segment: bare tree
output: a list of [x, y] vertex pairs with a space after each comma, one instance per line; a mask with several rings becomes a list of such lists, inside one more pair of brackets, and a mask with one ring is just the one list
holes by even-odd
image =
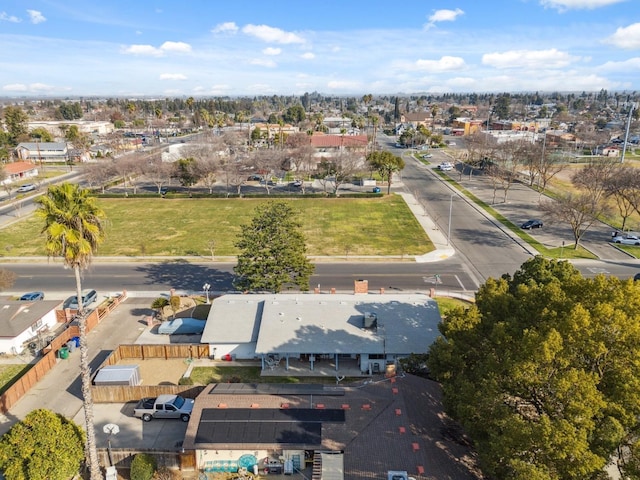
[[122, 178], [124, 188], [126, 193], [129, 186], [133, 187], [133, 193], [137, 194], [137, 182], [138, 176], [142, 174], [145, 170], [145, 164], [148, 160], [149, 157], [137, 154], [123, 156], [116, 159], [113, 164], [115, 172]]
[[601, 200], [605, 195], [607, 183], [617, 169], [622, 165], [612, 159], [599, 159], [591, 162], [584, 168], [574, 173], [571, 180], [575, 186], [585, 191], [597, 201]]
[[170, 184], [172, 176], [175, 174], [175, 166], [173, 163], [163, 162], [159, 155], [155, 155], [147, 159], [148, 160], [144, 166], [145, 176], [158, 188], [158, 194], [162, 194], [162, 187]]
[[109, 180], [116, 176], [117, 172], [116, 171], [115, 164], [112, 160], [108, 159], [92, 163], [87, 163], [82, 166], [83, 175], [90, 188], [100, 187], [103, 194], [105, 191], [106, 185]]
[[192, 166], [196, 177], [208, 188], [210, 194], [213, 194], [213, 189], [217, 181], [217, 174], [220, 162], [213, 158], [210, 157], [206, 158], [196, 158]]
[[280, 170], [284, 159], [284, 154], [282, 150], [263, 149], [254, 152], [251, 158], [254, 165], [263, 178], [262, 185], [268, 194], [270, 194], [273, 186], [271, 179], [275, 176], [276, 171]]
[[637, 168], [624, 166], [614, 170], [613, 174], [605, 181], [605, 194], [607, 198], [612, 198], [616, 205], [619, 214], [622, 219], [621, 230], [625, 230], [627, 221], [634, 212], [640, 213], [640, 173]]
[[608, 211], [606, 204], [587, 192], [583, 192], [576, 194], [564, 194], [556, 198], [556, 201], [545, 201], [540, 203], [540, 208], [551, 220], [570, 225], [574, 238], [574, 249], [577, 249], [580, 241], [586, 231], [597, 221], [598, 217], [605, 215]]

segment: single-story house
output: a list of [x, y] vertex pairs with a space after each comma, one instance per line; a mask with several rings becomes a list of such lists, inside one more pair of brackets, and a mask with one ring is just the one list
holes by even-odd
[[24, 142], [19, 144], [15, 149], [15, 156], [21, 160], [37, 163], [67, 163], [69, 159], [68, 147], [66, 142]]
[[14, 183], [18, 181], [38, 176], [38, 166], [33, 163], [25, 161], [18, 161], [5, 164], [4, 167], [7, 177], [0, 183], [4, 185]]
[[60, 301], [51, 301], [45, 300], [30, 302], [4, 299], [0, 299], [0, 353], [16, 355], [23, 352], [30, 342], [35, 344], [35, 348], [41, 348], [45, 346], [43, 337], [57, 323], [56, 308], [60, 306]]
[[337, 374], [348, 367], [350, 373], [356, 367], [361, 374], [369, 374], [383, 371], [390, 365], [395, 365], [399, 358], [425, 353], [438, 335], [437, 326], [441, 319], [436, 301], [423, 294], [382, 294], [378, 295], [346, 294], [321, 295], [317, 294], [230, 294], [214, 299], [201, 341], [209, 344], [211, 358], [260, 359], [263, 371], [273, 370], [275, 365], [288, 371], [292, 364], [312, 370], [329, 365]]
[[194, 452], [196, 470], [207, 472], [234, 472], [242, 469], [276, 474], [297, 473], [307, 467], [306, 478], [337, 480], [366, 480], [385, 478], [387, 471], [407, 471], [411, 477], [472, 479], [478, 477], [472, 473], [474, 462], [459, 461], [472, 456], [469, 447], [456, 435], [441, 406], [439, 385], [433, 381], [410, 375], [387, 377], [381, 376], [346, 387], [314, 384], [252, 384], [230, 383], [209, 385], [197, 397], [182, 445], [185, 450]]

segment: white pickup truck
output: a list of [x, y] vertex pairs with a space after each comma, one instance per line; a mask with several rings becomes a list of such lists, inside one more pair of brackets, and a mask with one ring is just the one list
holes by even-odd
[[194, 399], [186, 399], [177, 395], [166, 394], [161, 395], [156, 398], [144, 398], [140, 400], [134, 409], [134, 416], [140, 418], [146, 422], [150, 421], [154, 418], [167, 418], [169, 419], [178, 418], [185, 422], [189, 421], [193, 409], [194, 403]]

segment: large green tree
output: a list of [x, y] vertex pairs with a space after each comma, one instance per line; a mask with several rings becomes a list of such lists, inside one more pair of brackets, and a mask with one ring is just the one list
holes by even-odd
[[84, 411], [86, 423], [86, 441], [87, 461], [92, 480], [99, 480], [101, 476], [96, 447], [93, 407], [91, 392], [91, 372], [89, 364], [86, 325], [82, 295], [81, 272], [90, 265], [92, 258], [105, 235], [104, 230], [105, 217], [102, 211], [97, 205], [94, 197], [89, 196], [89, 191], [74, 184], [64, 183], [48, 187], [47, 193], [36, 200], [38, 207], [36, 214], [45, 222], [42, 232], [45, 236], [45, 247], [49, 256], [62, 258], [65, 266], [72, 269], [75, 275], [79, 318], [80, 342], [80, 363]]
[[526, 480], [578, 480], [603, 478], [603, 468], [612, 459], [616, 459], [624, 478], [637, 478], [640, 455], [637, 444], [640, 406], [640, 283], [601, 275], [591, 279], [584, 278], [571, 264], [536, 257], [524, 264], [514, 275], [488, 281], [478, 290], [474, 307], [452, 311], [440, 326], [442, 336], [431, 346], [428, 364], [433, 376], [442, 383], [446, 410], [464, 426], [475, 442], [485, 472], [494, 478]]
[[6, 480], [65, 480], [77, 476], [84, 454], [83, 447], [84, 435], [80, 427], [73, 422], [60, 415], [45, 409], [31, 411], [22, 421], [15, 424], [0, 440], [0, 467]]
[[10, 142], [12, 146], [16, 146], [20, 142], [29, 140], [28, 129], [28, 116], [19, 106], [7, 106], [4, 110], [4, 122], [9, 135]]
[[234, 269], [237, 276], [235, 283], [236, 288], [245, 291], [266, 291], [278, 293], [285, 287], [296, 286], [304, 291], [309, 289], [309, 280], [314, 268], [306, 256], [306, 247], [304, 235], [301, 231], [301, 224], [297, 219], [297, 214], [289, 204], [275, 201], [262, 204], [256, 209], [256, 213], [250, 224], [242, 226], [242, 232], [236, 246], [240, 251], [237, 264]]
[[395, 155], [388, 151], [376, 151], [368, 153], [366, 159], [373, 170], [377, 171], [383, 179], [387, 181], [387, 194], [389, 194], [392, 182], [393, 174], [400, 171], [404, 168], [405, 164], [404, 160], [400, 157]]

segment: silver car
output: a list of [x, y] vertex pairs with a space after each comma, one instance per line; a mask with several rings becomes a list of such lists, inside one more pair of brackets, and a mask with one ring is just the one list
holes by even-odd
[[630, 245], [640, 246], [640, 237], [636, 235], [627, 234], [625, 235], [617, 235], [612, 238], [612, 242], [617, 244]]

